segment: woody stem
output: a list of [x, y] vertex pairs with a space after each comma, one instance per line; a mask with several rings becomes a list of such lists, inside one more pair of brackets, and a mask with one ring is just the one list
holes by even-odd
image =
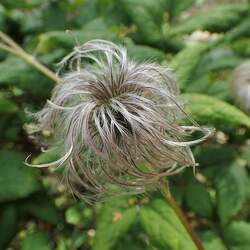
[[167, 180], [163, 180], [163, 178], [160, 182], [160, 188], [162, 193], [164, 197], [175, 212], [178, 217], [185, 228], [189, 234], [191, 238], [196, 246], [198, 250], [204, 250], [204, 249], [201, 242], [194, 231], [192, 227], [189, 223], [184, 213], [179, 206], [174, 198], [171, 194], [169, 190], [169, 188]]

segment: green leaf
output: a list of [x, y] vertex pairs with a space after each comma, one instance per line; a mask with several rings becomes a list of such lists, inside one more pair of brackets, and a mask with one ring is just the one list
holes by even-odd
[[32, 195], [29, 199], [25, 199], [22, 203], [22, 209], [32, 215], [39, 219], [52, 224], [57, 224], [59, 221], [59, 215], [54, 203], [54, 200], [47, 194], [43, 192], [39, 192], [39, 193]]
[[120, 238], [128, 232], [128, 231], [136, 221], [136, 208], [134, 207], [129, 208], [127, 201], [123, 199], [117, 200], [119, 199], [112, 199], [110, 202], [106, 203], [102, 209], [99, 219], [97, 220], [97, 224], [96, 235], [94, 239], [93, 250], [107, 250], [114, 249]]
[[5, 31], [6, 29], [6, 11], [3, 5], [1, 3], [0, 6], [0, 30]]
[[115, 248], [115, 250], [150, 250], [154, 249], [152, 245], [150, 244], [149, 243], [145, 237], [144, 231], [143, 233], [139, 225], [132, 228], [134, 229], [131, 230], [120, 240], [119, 241]]
[[209, 193], [205, 186], [193, 180], [194, 181], [189, 181], [189, 182], [186, 189], [185, 197], [188, 207], [192, 210], [197, 214], [203, 217], [211, 218], [212, 217], [213, 209], [212, 201]]
[[250, 17], [249, 15], [244, 19], [236, 26], [224, 35], [221, 40], [225, 42], [225, 43], [229, 43], [237, 39], [245, 37], [249, 37], [250, 35], [249, 23], [250, 21]]
[[10, 9], [14, 9], [18, 8], [23, 9], [29, 9], [39, 5], [42, 3], [42, 0], [25, 1], [21, 0], [17, 0], [14, 2], [11, 0], [4, 0], [0, 1], [6, 6], [6, 8]]
[[175, 199], [179, 205], [182, 205], [184, 197], [185, 191], [182, 187], [183, 186], [174, 185], [172, 186], [171, 187], [171, 191], [172, 195], [176, 198]]
[[232, 43], [230, 46], [234, 51], [237, 54], [241, 56], [250, 57], [250, 38], [243, 38], [241, 39], [240, 39]]
[[244, 205], [246, 201], [248, 193], [248, 178], [246, 170], [244, 167], [240, 166], [240, 162], [236, 161], [228, 168], [225, 168], [217, 175], [216, 180], [217, 202], [217, 207], [219, 216], [222, 224], [224, 225], [240, 212]]
[[[231, 95], [230, 90], [228, 87], [228, 80], [225, 80], [215, 79], [214, 75], [210, 74], [203, 74], [202, 76], [198, 77], [194, 76], [194, 80], [192, 80], [185, 90], [188, 93], [197, 93], [209, 95], [225, 101], [230, 100]], [[220, 76], [217, 77], [220, 78]]]
[[250, 127], [250, 118], [244, 113], [240, 110], [226, 102], [220, 100], [216, 98], [210, 96], [199, 94], [183, 94], [182, 96], [186, 103], [187, 104], [186, 111], [191, 114], [196, 121], [203, 125], [211, 125], [216, 127], [237, 126], [243, 126]]
[[158, 47], [163, 44], [164, 40], [162, 30], [162, 26], [164, 10], [167, 6], [167, 1], [161, 0], [121, 0], [123, 6], [126, 12], [130, 17], [133, 23], [137, 25], [139, 37], [138, 35], [136, 38], [143, 43], [154, 44]]
[[155, 199], [150, 203], [150, 207], [154, 209], [162, 218], [168, 222], [175, 231], [188, 241], [191, 240], [189, 235], [177, 216], [174, 211], [170, 206], [168, 203], [161, 199]]
[[17, 87], [35, 95], [43, 96], [47, 96], [53, 86], [53, 82], [25, 62], [23, 60], [13, 56], [9, 56], [2, 62], [0, 62], [0, 86], [4, 86], [8, 85]]
[[8, 244], [12, 239], [15, 235], [18, 229], [17, 218], [17, 213], [16, 209], [14, 205], [6, 205], [0, 208], [0, 249], [5, 249], [8, 245]]
[[46, 27], [46, 30], [63, 30], [67, 29], [68, 25], [68, 24], [65, 13], [61, 12], [63, 11], [61, 10], [58, 2], [53, 2], [53, 1], [48, 3], [42, 13], [43, 13], [43, 26]]
[[12, 101], [8, 99], [8, 98], [4, 96], [4, 94], [0, 92], [0, 114], [12, 113], [16, 112], [18, 108], [16, 104]]
[[130, 44], [132, 43], [128, 44], [127, 43], [128, 55], [129, 57], [135, 59], [135, 60], [140, 62], [151, 61], [155, 61], [160, 62], [167, 58], [166, 57], [166, 56], [161, 50], [147, 46], [141, 45]]
[[55, 161], [60, 158], [59, 152], [55, 150], [51, 151], [47, 151], [40, 154], [32, 160], [32, 164], [42, 164], [49, 163]]
[[235, 54], [233, 50], [226, 47], [217, 47], [207, 52], [202, 58], [197, 66], [191, 81], [185, 88], [185, 92], [198, 93], [205, 94], [225, 100], [231, 100], [231, 92], [229, 87], [229, 83], [232, 77], [232, 70], [245, 60], [241, 57]]
[[197, 1], [198, 0], [191, 0], [175, 1], [170, 1], [172, 0], [168, 1], [170, 2], [170, 6], [169, 6], [168, 10], [171, 14], [172, 17], [176, 17], [178, 15], [183, 11], [194, 5]]
[[185, 229], [179, 220], [177, 216], [171, 207], [164, 201], [159, 199], [155, 199], [149, 206], [142, 207], [140, 211], [140, 220], [143, 227], [153, 244], [162, 249], [167, 250], [181, 250], [183, 249], [188, 250], [192, 250], [196, 249], [196, 247]]
[[232, 223], [224, 230], [224, 236], [225, 240], [228, 245], [230, 250], [249, 250], [250, 248], [250, 236], [249, 238], [250, 232], [250, 223], [249, 223], [242, 221], [236, 221]]
[[[25, 73], [26, 70], [27, 72], [27, 64], [25, 64], [22, 60], [15, 57], [9, 56], [7, 59], [0, 63], [0, 83], [1, 85], [10, 84], [14, 83], [18, 81], [18, 77], [24, 77]], [[22, 72], [22, 76], [21, 74]]]
[[214, 79], [214, 76], [209, 74], [205, 74], [198, 78], [193, 80], [191, 84], [187, 87], [185, 91], [188, 93], [197, 93], [204, 94], [215, 97], [221, 100], [227, 101], [230, 100], [231, 96], [230, 90], [228, 87], [228, 80], [218, 80]]
[[205, 144], [199, 146], [195, 148], [194, 153], [195, 158], [201, 167], [213, 166], [218, 165], [227, 165], [233, 161], [238, 155], [237, 148], [231, 145], [227, 145], [223, 144], [224, 145], [218, 144]]
[[167, 221], [163, 220], [161, 216], [153, 210], [149, 208], [142, 208], [140, 212], [140, 219], [143, 227], [146, 232], [153, 243], [157, 246], [163, 249], [168, 250], [172, 250], [181, 249], [180, 244], [178, 238], [178, 234]]
[[1, 168], [0, 183], [0, 201], [6, 201], [13, 200], [26, 197], [39, 189], [39, 184], [35, 178], [32, 170], [23, 164], [25, 157], [20, 153], [14, 151], [0, 150], [0, 164]]
[[83, 223], [83, 204], [81, 203], [74, 205], [68, 208], [65, 213], [65, 218], [67, 223], [74, 225], [78, 225], [82, 223]]
[[50, 247], [48, 238], [46, 234], [42, 232], [32, 232], [34, 233], [30, 233], [23, 241], [21, 246], [21, 250], [51, 250], [52, 248]]
[[[100, 4], [98, 1], [94, 0], [77, 0], [79, 1], [74, 1], [74, 4], [75, 6], [72, 6], [68, 11], [69, 13], [72, 12], [72, 8], [73, 7], [76, 11], [77, 10], [76, 16], [74, 18], [74, 22], [81, 27], [86, 23], [96, 18], [98, 9], [98, 4]], [[68, 5], [71, 4], [73, 5], [72, 2], [65, 2], [61, 4], [65, 4], [67, 3]]]
[[250, 166], [250, 148], [248, 147], [246, 147], [243, 152], [242, 157], [243, 160], [245, 160], [249, 168]]
[[201, 238], [203, 245], [205, 249], [206, 250], [227, 250], [226, 246], [223, 243], [222, 239], [214, 232], [210, 230], [208, 230], [201, 233]]
[[227, 4], [219, 6], [210, 10], [205, 10], [196, 15], [190, 15], [192, 16], [185, 19], [181, 19], [179, 24], [174, 26], [170, 32], [171, 35], [178, 35], [181, 33], [190, 33], [196, 30], [206, 30], [214, 32], [220, 32], [225, 31], [229, 29], [233, 26], [240, 22], [243, 16], [247, 13], [248, 9], [248, 5], [239, 3], [237, 4]]
[[207, 50], [207, 46], [202, 44], [197, 44], [199, 45], [191, 45], [180, 51], [172, 60], [170, 64], [171, 67], [174, 71], [180, 84], [181, 88], [185, 88], [189, 83], [190, 82], [195, 71], [203, 55]]
[[242, 58], [235, 54], [231, 49], [227, 48], [223, 48], [219, 47], [220, 48], [215, 48], [210, 51], [203, 57], [201, 62], [199, 64], [197, 70], [197, 75], [200, 77], [207, 73], [208, 74], [213, 75], [214, 72], [218, 72], [222, 70], [226, 70], [227, 69], [232, 70], [242, 62], [244, 61], [244, 58]]
[[[68, 34], [64, 31], [51, 31], [42, 34], [37, 37], [37, 41], [36, 52], [41, 54], [45, 54], [51, 52], [55, 50], [59, 47], [64, 49], [68, 51], [72, 49], [76, 44], [74, 37], [69, 33]], [[117, 40], [117, 35], [110, 30], [108, 26], [102, 18], [97, 18], [84, 25], [82, 29], [76, 30], [71, 31], [80, 43], [81, 44], [88, 41], [92, 39], [100, 39], [113, 40]]]

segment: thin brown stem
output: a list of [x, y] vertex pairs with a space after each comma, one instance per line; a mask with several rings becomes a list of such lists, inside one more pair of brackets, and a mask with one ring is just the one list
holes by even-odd
[[60, 81], [59, 80], [59, 78], [55, 73], [39, 62], [38, 62], [36, 58], [28, 53], [23, 49], [13, 40], [6, 34], [0, 31], [0, 40], [4, 41], [2, 42], [4, 43], [0, 43], [0, 49], [2, 49], [19, 57], [25, 61], [29, 64], [33, 66], [39, 71], [45, 75], [49, 78], [56, 82]]
[[162, 179], [160, 183], [160, 188], [164, 197], [175, 212], [178, 217], [185, 228], [189, 234], [196, 246], [198, 250], [204, 250], [204, 249], [201, 242], [194, 231], [192, 227], [189, 223], [184, 213], [179, 206], [174, 198], [171, 194], [169, 190], [167, 181]]

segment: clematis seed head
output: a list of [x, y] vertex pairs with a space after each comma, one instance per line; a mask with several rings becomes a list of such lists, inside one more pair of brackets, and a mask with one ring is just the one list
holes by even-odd
[[[61, 61], [59, 74], [61, 81], [54, 89], [51, 98], [43, 109], [35, 114], [41, 130], [47, 130], [53, 132], [53, 137], [48, 143], [49, 147], [57, 147], [62, 153], [61, 158], [52, 163], [31, 166], [42, 167], [55, 166], [53, 167], [64, 166], [65, 179], [74, 194], [89, 201], [97, 200], [108, 195], [117, 195], [131, 193], [141, 193], [152, 187], [157, 186], [160, 178], [177, 174], [183, 169], [190, 166], [194, 168], [196, 164], [189, 146], [200, 142], [211, 134], [211, 130], [201, 127], [186, 114], [183, 109], [183, 104], [179, 96], [179, 90], [175, 78], [171, 73], [169, 69], [153, 63], [136, 63], [128, 58], [126, 48], [104, 40], [92, 40], [80, 46], [75, 47], [73, 51]], [[190, 136], [194, 131], [200, 131], [203, 135], [192, 141]], [[184, 120], [189, 120], [191, 126], [183, 126], [179, 124]]]

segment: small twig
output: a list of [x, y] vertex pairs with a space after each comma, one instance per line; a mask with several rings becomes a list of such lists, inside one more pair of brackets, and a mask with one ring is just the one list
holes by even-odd
[[28, 53], [23, 49], [13, 40], [6, 34], [0, 31], [0, 40], [1, 40], [5, 43], [0, 43], [0, 48], [21, 58], [34, 67], [49, 78], [56, 82], [60, 81], [59, 80], [59, 77], [52, 71], [48, 68], [39, 62], [38, 62], [36, 58]]
[[160, 183], [160, 188], [164, 197], [175, 212], [178, 217], [185, 228], [189, 234], [196, 246], [198, 250], [204, 250], [204, 249], [201, 242], [197, 236], [193, 229], [189, 223], [185, 215], [177, 203], [174, 198], [171, 194], [168, 187], [168, 183], [167, 181], [162, 179]]
[[33, 66], [37, 69], [42, 73], [54, 81], [57, 82], [59, 81], [59, 77], [52, 71], [45, 66], [39, 62], [37, 60], [35, 57], [25, 52], [26, 53], [21, 53], [19, 54], [20, 58], [24, 59], [26, 62]]
[[16, 55], [16, 51], [7, 45], [6, 45], [2, 43], [0, 43], [0, 49], [4, 50], [5, 51]]
[[18, 51], [23, 51], [23, 49], [12, 39], [6, 34], [4, 32], [0, 31], [0, 39], [9, 46]]

